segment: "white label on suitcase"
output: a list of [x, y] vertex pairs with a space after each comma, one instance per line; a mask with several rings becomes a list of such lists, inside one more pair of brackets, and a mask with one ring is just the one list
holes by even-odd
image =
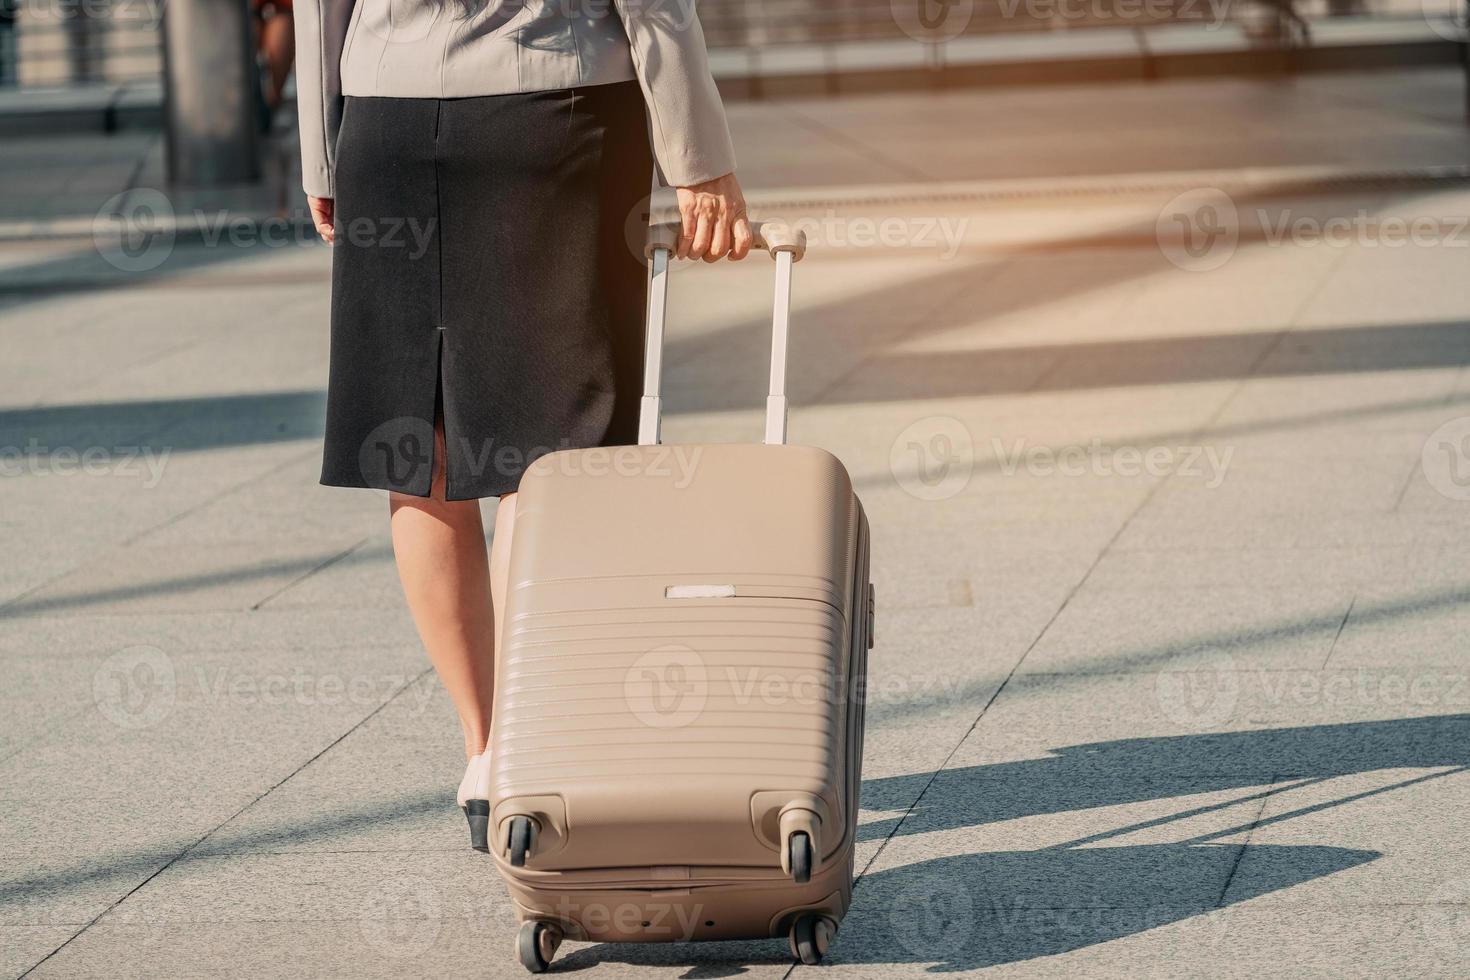
[[736, 588], [733, 584], [727, 585], [693, 584], [685, 585], [668, 586], [665, 590], [665, 598], [680, 599], [729, 598], [736, 596]]

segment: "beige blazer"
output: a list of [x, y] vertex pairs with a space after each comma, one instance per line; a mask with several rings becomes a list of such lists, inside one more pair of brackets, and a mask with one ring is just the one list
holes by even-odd
[[334, 147], [344, 96], [447, 98], [549, 90], [638, 79], [648, 107], [653, 152], [668, 184], [684, 186], [732, 173], [736, 163], [720, 97], [709, 71], [704, 39], [693, 0], [295, 0], [298, 94], [304, 189], [314, 197], [333, 197]]

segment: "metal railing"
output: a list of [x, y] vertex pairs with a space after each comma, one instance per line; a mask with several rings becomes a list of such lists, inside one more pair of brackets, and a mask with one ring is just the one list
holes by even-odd
[[162, 5], [152, 0], [114, 0], [84, 3], [74, 0], [0, 0], [0, 83], [25, 86], [75, 85], [97, 82], [122, 82], [159, 79], [162, 65], [158, 26]]

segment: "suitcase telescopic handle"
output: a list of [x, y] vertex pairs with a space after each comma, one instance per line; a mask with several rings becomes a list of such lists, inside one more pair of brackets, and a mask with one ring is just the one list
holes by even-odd
[[[792, 265], [804, 256], [806, 249], [805, 232], [778, 221], [752, 221], [755, 247], [772, 253], [776, 265], [773, 303], [770, 384], [767, 401], [764, 443], [785, 444], [787, 432], [787, 412], [786, 381]], [[660, 439], [661, 417], [661, 375], [669, 264], [681, 232], [681, 224], [675, 220], [651, 224], [644, 247], [649, 266], [644, 386], [640, 407], [639, 440], [640, 445], [657, 445]]]

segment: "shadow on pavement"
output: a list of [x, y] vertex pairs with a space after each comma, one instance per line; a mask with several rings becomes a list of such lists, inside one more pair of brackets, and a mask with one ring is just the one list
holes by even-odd
[[[1160, 385], [1265, 377], [1444, 368], [1470, 365], [1470, 330], [1460, 321], [1316, 329], [1295, 342], [1297, 348], [1258, 365], [1258, 360], [1275, 335], [1256, 333], [940, 353], [879, 355], [862, 366], [863, 402]], [[325, 415], [325, 391], [299, 390], [139, 401], [103, 402], [0, 409], [0, 447], [38, 448], [139, 445], [173, 453], [321, 438]], [[1440, 397], [1276, 420], [1220, 430], [1226, 436], [1455, 404]], [[1060, 359], [1093, 365], [1087, 372], [1013, 372], [1008, 366], [1045, 359], [1054, 364]], [[756, 402], [724, 404], [724, 394], [709, 392], [687, 410], [700, 411], [749, 407]]]
[[[944, 770], [930, 782], [930, 774], [869, 780], [863, 785], [863, 805], [870, 810], [907, 810], [907, 816], [863, 825], [859, 834], [866, 839], [978, 826], [1026, 817], [1247, 788], [1288, 781], [1292, 784], [1253, 794], [1254, 798], [1284, 793], [1305, 784], [1352, 774], [1401, 769], [1440, 769], [1449, 771], [1415, 776], [1372, 793], [1463, 770], [1470, 765], [1470, 713], [1393, 720], [1121, 740], [1064, 747], [1044, 758]], [[1238, 799], [1201, 809], [1194, 809], [1148, 824], [1152, 826], [1243, 802]], [[1342, 800], [1268, 818], [1271, 823], [1346, 802]], [[1075, 846], [1142, 829], [1142, 824], [1070, 843]], [[1216, 838], [1247, 829], [1249, 825], [1209, 835]]]
[[[955, 972], [1055, 955], [1178, 923], [1186, 930], [1170, 939], [1184, 962], [1199, 962], [1199, 957], [1227, 953], [1226, 921], [1204, 913], [1376, 860], [1378, 852], [1321, 846], [1164, 845], [984, 853], [944, 857], [866, 875], [860, 882], [859, 910], [850, 916], [830, 954], [831, 963], [933, 963], [930, 972]], [[1260, 872], [1221, 900], [1222, 886], [1245, 861]]]
[[[1470, 713], [1372, 722], [1122, 740], [1067, 746], [1046, 758], [944, 771], [931, 782], [930, 773], [865, 781], [862, 801], [868, 809], [911, 810], [906, 817], [862, 826], [862, 838], [938, 832], [1009, 820], [1239, 789], [1251, 792], [1050, 847], [941, 856], [862, 875], [856, 886], [854, 908], [829, 956], [830, 963], [933, 964], [931, 972], [963, 971], [1059, 954], [1166, 926], [1187, 930], [1171, 936], [1171, 947], [1190, 957], [1226, 955], [1228, 923], [1213, 911], [1365, 864], [1382, 856], [1378, 851], [1318, 845], [1251, 845], [1223, 840], [1259, 827], [1470, 769]], [[1284, 794], [1337, 776], [1393, 769], [1439, 769], [1342, 798], [1305, 806], [1172, 843], [1093, 847], [1102, 841]], [[738, 976], [748, 964], [766, 961], [702, 948], [598, 945], [571, 952], [558, 968], [574, 970], [608, 962], [642, 965], [690, 965], [690, 978]]]

